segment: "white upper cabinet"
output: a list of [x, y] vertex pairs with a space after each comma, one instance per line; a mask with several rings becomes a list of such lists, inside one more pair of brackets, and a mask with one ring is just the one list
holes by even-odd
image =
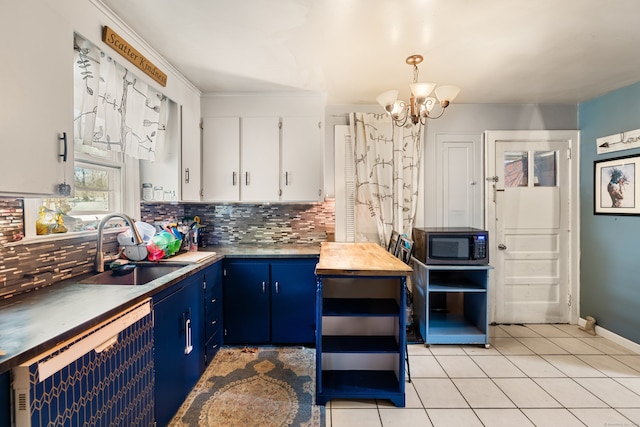
[[322, 164], [321, 135], [318, 118], [305, 117], [211, 117], [205, 117], [203, 121], [203, 132], [202, 161], [203, 201], [216, 202], [268, 202], [287, 201], [306, 202], [319, 200]]
[[[73, 30], [68, 22], [46, 3], [39, 0], [25, 1], [0, 1], [0, 27], [6, 39], [0, 45], [0, 55], [3, 59], [0, 75], [0, 125], [4, 158], [0, 183], [0, 194], [11, 195], [57, 195], [58, 185], [65, 183], [73, 185]], [[66, 132], [67, 148], [66, 163], [62, 156], [64, 149], [61, 135]]]
[[279, 201], [279, 151], [280, 121], [279, 117], [242, 117], [241, 122], [241, 178], [242, 182], [241, 193], [241, 200], [253, 202]]
[[199, 98], [194, 100], [181, 106], [180, 125], [181, 132], [180, 136], [181, 146], [181, 201], [200, 201], [201, 193], [201, 142]]
[[240, 169], [240, 117], [207, 117], [203, 119], [202, 167], [202, 179], [203, 185], [202, 200], [207, 201], [240, 201], [240, 185], [239, 181]]
[[282, 152], [281, 177], [282, 201], [316, 201], [321, 199], [322, 176], [321, 121], [316, 117], [284, 117], [282, 124]]
[[154, 195], [154, 201], [200, 201], [200, 129], [198, 113], [187, 105], [179, 105], [171, 100], [169, 106], [170, 111], [166, 137], [163, 145], [157, 149], [155, 161], [140, 160], [140, 171], [141, 183], [150, 183], [155, 187], [162, 187], [164, 192], [168, 193], [168, 199], [164, 198], [156, 200]]

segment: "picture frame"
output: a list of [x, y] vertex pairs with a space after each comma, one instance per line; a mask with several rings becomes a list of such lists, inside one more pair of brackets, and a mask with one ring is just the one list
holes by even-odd
[[640, 215], [640, 155], [625, 156], [595, 161], [594, 166], [594, 214], [609, 215]]

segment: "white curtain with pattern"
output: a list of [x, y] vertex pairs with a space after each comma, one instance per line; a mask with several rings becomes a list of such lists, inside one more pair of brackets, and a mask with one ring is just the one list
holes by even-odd
[[353, 139], [355, 166], [355, 219], [356, 241], [372, 241], [386, 246], [393, 229], [410, 237], [415, 221], [420, 177], [419, 176], [422, 157], [422, 134], [420, 125], [407, 124], [403, 127], [396, 127], [386, 114], [361, 113], [352, 113], [350, 117], [351, 131]]
[[78, 143], [106, 151], [125, 152], [128, 156], [138, 159], [155, 160], [155, 153], [164, 142], [168, 111], [168, 98], [152, 88], [106, 54], [91, 42], [76, 34], [74, 38], [74, 109], [75, 138]]

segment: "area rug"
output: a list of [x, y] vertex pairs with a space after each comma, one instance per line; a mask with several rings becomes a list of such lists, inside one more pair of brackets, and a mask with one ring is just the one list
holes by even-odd
[[325, 423], [325, 407], [315, 405], [315, 349], [303, 347], [274, 347], [242, 348], [224, 347], [218, 353], [170, 423], [170, 427], [251, 426], [269, 427], [286, 426], [323, 427]]

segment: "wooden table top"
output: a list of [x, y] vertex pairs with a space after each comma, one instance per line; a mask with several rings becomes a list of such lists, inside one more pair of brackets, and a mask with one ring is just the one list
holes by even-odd
[[377, 244], [373, 243], [322, 242], [321, 246], [319, 262], [316, 267], [316, 275], [380, 276], [407, 276], [411, 274], [412, 268]]

